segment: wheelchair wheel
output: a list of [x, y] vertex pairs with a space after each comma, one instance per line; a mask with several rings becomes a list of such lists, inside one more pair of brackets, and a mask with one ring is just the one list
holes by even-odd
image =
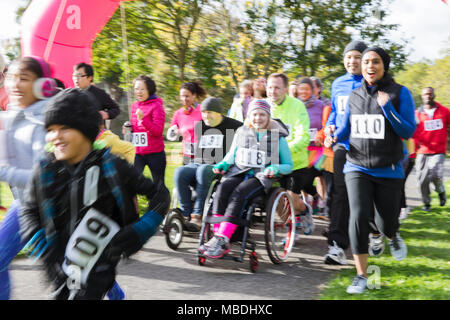
[[167, 244], [171, 249], [176, 250], [180, 244], [182, 240], [183, 236], [183, 217], [180, 216], [179, 212], [175, 209], [168, 213], [168, 215], [165, 229], [166, 241]]
[[295, 238], [295, 212], [293, 206], [292, 200], [284, 188], [276, 188], [270, 195], [266, 208], [265, 237], [266, 248], [270, 259], [274, 264], [279, 264], [287, 260], [293, 246]]

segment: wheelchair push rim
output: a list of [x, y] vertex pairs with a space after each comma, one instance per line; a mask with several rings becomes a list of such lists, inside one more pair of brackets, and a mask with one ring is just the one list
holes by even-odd
[[295, 236], [295, 214], [291, 197], [289, 195], [283, 188], [278, 188], [272, 192], [269, 201], [269, 206], [266, 213], [265, 232], [265, 237], [266, 247], [270, 260], [275, 264], [279, 264], [287, 260], [294, 244]]

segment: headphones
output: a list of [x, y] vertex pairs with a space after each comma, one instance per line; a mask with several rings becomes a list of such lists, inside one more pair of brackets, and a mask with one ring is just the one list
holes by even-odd
[[38, 62], [40, 66], [42, 71], [43, 77], [37, 79], [33, 84], [33, 93], [35, 97], [41, 100], [51, 97], [59, 91], [55, 79], [51, 78], [52, 72], [49, 64], [43, 59], [39, 57], [35, 56], [29, 56], [33, 59]]

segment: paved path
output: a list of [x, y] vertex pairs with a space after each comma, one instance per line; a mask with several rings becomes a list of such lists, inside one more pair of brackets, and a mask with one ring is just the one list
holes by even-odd
[[[118, 282], [126, 290], [128, 299], [197, 300], [205, 300], [228, 299], [232, 300], [315, 299], [329, 280], [342, 268], [353, 268], [350, 250], [346, 251], [349, 265], [345, 267], [324, 265], [323, 258], [327, 251], [327, 243], [321, 234], [327, 223], [317, 219], [316, 229], [311, 237], [302, 235], [300, 241], [296, 243], [291, 257], [288, 262], [281, 265], [272, 264], [266, 254], [261, 227], [255, 229], [255, 237], [260, 262], [258, 271], [254, 274], [249, 273], [248, 258], [242, 263], [225, 260], [212, 261], [208, 259], [204, 267], [197, 265], [196, 251], [197, 239], [185, 237], [179, 249], [175, 252], [166, 245], [163, 235], [157, 234], [149, 241], [141, 251], [129, 260], [121, 262], [118, 269]], [[12, 288], [12, 299], [48, 299], [49, 290], [43, 281], [43, 273], [40, 266], [31, 264], [29, 259], [15, 259], [11, 266]], [[413, 207], [421, 204], [415, 181], [415, 171], [413, 171], [407, 181], [407, 204]], [[450, 178], [450, 159], [446, 159], [446, 178]]]

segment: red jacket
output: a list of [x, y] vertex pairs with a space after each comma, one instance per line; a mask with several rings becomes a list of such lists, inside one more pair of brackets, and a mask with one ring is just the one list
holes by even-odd
[[[163, 134], [165, 119], [165, 113], [162, 99], [157, 97], [158, 98], [149, 99], [143, 102], [137, 101], [132, 106], [131, 117], [131, 121], [133, 133], [146, 132], [147, 140], [147, 146], [136, 146], [136, 155], [142, 155], [164, 151], [164, 141]], [[136, 111], [138, 108], [142, 110], [144, 114], [144, 118], [141, 120], [137, 120]]]
[[417, 153], [426, 154], [445, 154], [446, 152], [448, 129], [450, 125], [450, 110], [436, 102], [437, 107], [431, 119], [422, 107], [415, 111], [418, 124], [413, 137], [417, 146]]

